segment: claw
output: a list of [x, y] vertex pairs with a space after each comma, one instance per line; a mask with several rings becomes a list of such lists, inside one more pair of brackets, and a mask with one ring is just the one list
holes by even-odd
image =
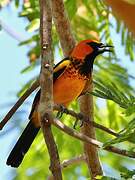
[[61, 118], [62, 116], [62, 115], [61, 111], [58, 111], [56, 117], [57, 118]]
[[62, 105], [60, 105], [60, 109], [62, 110], [58, 111], [58, 112], [56, 116], [57, 118], [61, 118], [63, 116], [63, 112], [64, 113], [68, 114], [68, 110]]
[[73, 126], [74, 129], [76, 129], [76, 127], [78, 124], [79, 121], [80, 123], [80, 127], [84, 126], [83, 125], [83, 119], [80, 119], [76, 118], [76, 120]]
[[73, 130], [74, 128], [75, 130], [78, 123], [79, 119], [77, 117], [76, 120], [73, 126]]
[[84, 122], [83, 123], [83, 119], [81, 120], [80, 121], [80, 127], [82, 127]]

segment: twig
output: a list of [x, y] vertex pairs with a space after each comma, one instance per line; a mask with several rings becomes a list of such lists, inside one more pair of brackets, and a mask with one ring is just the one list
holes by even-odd
[[133, 158], [135, 158], [135, 152], [132, 152], [122, 149], [112, 146], [103, 147], [103, 143], [100, 142], [94, 139], [90, 138], [87, 136], [72, 129], [67, 126], [63, 123], [57, 119], [53, 119], [52, 121], [51, 119], [51, 123], [57, 127], [57, 128], [71, 136], [80, 140], [87, 143], [92, 145], [97, 148], [100, 148], [107, 151], [112, 152], [116, 154], [117, 154], [128, 157]]
[[[104, 126], [93, 121], [89, 121], [89, 118], [83, 114], [81, 113], [76, 113], [75, 111], [71, 110], [68, 109], [64, 107], [65, 111], [64, 109], [64, 113], [71, 115], [71, 116], [76, 118], [77, 119], [83, 121], [81, 122], [86, 122], [86, 123], [95, 127], [108, 133], [116, 137], [117, 137], [120, 135], [113, 130]], [[54, 106], [54, 110], [56, 110], [60, 112], [61, 110], [61, 106], [56, 104]]]
[[70, 24], [66, 10], [65, 11], [63, 0], [52, 0], [52, 11], [54, 23], [60, 39], [61, 46], [63, 50], [64, 55], [67, 56], [68, 56], [70, 52], [75, 45], [75, 40], [72, 33], [71, 29]]
[[[76, 157], [70, 158], [72, 159], [64, 160], [61, 164], [61, 169], [63, 169], [69, 166], [80, 163], [81, 162], [85, 162], [86, 160], [86, 158], [84, 154], [82, 155], [80, 155]], [[53, 178], [54, 177], [50, 176], [46, 179], [49, 180], [53, 180]]]
[[76, 157], [74, 157], [68, 160], [64, 160], [61, 164], [61, 167], [62, 169], [72, 165], [75, 164], [77, 164], [81, 162], [86, 161], [86, 157], [83, 153], [83, 155], [80, 155]]
[[21, 96], [15, 104], [9, 111], [0, 123], [0, 130], [2, 130], [5, 125], [17, 110], [29, 96], [35, 89], [39, 87], [39, 80], [36, 80], [29, 89], [27, 89], [25, 93]]
[[38, 109], [40, 114], [41, 126], [46, 144], [47, 146], [50, 157], [50, 169], [55, 180], [62, 180], [62, 176], [60, 164], [59, 156], [56, 144], [51, 130], [51, 126], [50, 121], [53, 121], [53, 115], [52, 117], [53, 107], [53, 57], [51, 44], [52, 40], [51, 32], [52, 28], [52, 13], [51, 9], [50, 0], [39, 0], [40, 6], [40, 29], [41, 49], [41, 66], [40, 79], [41, 93], [39, 107]]

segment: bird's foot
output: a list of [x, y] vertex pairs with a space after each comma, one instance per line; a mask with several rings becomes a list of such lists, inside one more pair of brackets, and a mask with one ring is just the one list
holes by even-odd
[[62, 117], [64, 113], [68, 114], [68, 112], [67, 108], [62, 105], [58, 105], [60, 106], [60, 112], [59, 110], [56, 116], [57, 118], [61, 118]]
[[84, 123], [89, 124], [90, 122], [90, 118], [82, 113], [79, 113], [77, 117], [76, 116], [76, 120], [73, 126], [74, 129], [76, 129], [76, 126], [78, 125], [78, 121], [81, 128], [84, 124]]
[[83, 118], [83, 114], [81, 112], [80, 114], [79, 112], [78, 117], [76, 117], [76, 120], [73, 126], [74, 129], [76, 129], [76, 127], [78, 124], [79, 122], [79, 126], [82, 127], [84, 122]]

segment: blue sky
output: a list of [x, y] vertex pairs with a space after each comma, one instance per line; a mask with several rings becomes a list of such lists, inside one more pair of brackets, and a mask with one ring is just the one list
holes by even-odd
[[[7, 112], [17, 99], [16, 94], [21, 87], [36, 74], [39, 72], [39, 69], [33, 72], [25, 74], [20, 74], [20, 71], [28, 65], [29, 65], [29, 61], [27, 57], [27, 55], [28, 47], [23, 47], [25, 46], [18, 47], [18, 41], [14, 39], [3, 30], [0, 33], [0, 44], [1, 56], [0, 65], [1, 63], [0, 70], [0, 82], [1, 86], [0, 91], [0, 117], [2, 118], [6, 112]], [[18, 18], [16, 13], [14, 13], [14, 6], [11, 6], [11, 8], [7, 8], [2, 10], [0, 13], [0, 19], [17, 32], [19, 33], [19, 38], [24, 39], [28, 38], [28, 37], [32, 35], [24, 30], [25, 25], [26, 27], [27, 21], [22, 18]], [[8, 152], [9, 154], [9, 148], [16, 142], [12, 142], [17, 138], [18, 131], [14, 131], [14, 132], [2, 137], [0, 135], [0, 146], [1, 152], [0, 159], [1, 179], [9, 179], [7, 172], [12, 168], [6, 166], [5, 162], [7, 157]], [[112, 34], [114, 37], [114, 43], [116, 50], [117, 48], [118, 55], [119, 57], [123, 57], [123, 63], [125, 67], [127, 67], [130, 73], [131, 74], [135, 76], [135, 73], [133, 63], [131, 63], [128, 57], [129, 56], [125, 56], [123, 48], [121, 47], [119, 34], [118, 36], [113, 29], [112, 30]], [[131, 81], [133, 82], [131, 83], [135, 85], [135, 81]], [[7, 106], [5, 105], [10, 103], [8, 102], [11, 102], [11, 104]], [[26, 113], [24, 119], [26, 119], [27, 115]], [[8, 124], [5, 128], [5, 129], [8, 128]], [[27, 108], [31, 108], [29, 107], [27, 106]]]
[[[7, 112], [17, 99], [16, 94], [21, 87], [30, 79], [34, 76], [34, 72], [29, 73], [25, 74], [20, 74], [20, 71], [24, 68], [29, 65], [29, 62], [27, 56], [28, 47], [26, 47], [22, 46], [18, 48], [18, 44], [19, 42], [13, 38], [3, 30], [1, 31], [0, 32], [0, 42], [1, 58], [0, 63], [1, 61], [0, 72], [0, 82], [1, 86], [0, 91], [0, 117], [2, 118], [6, 112]], [[20, 40], [21, 39], [25, 39], [27, 38], [32, 35], [28, 33], [27, 34], [24, 28], [27, 22], [22, 18], [21, 19], [16, 16], [17, 15], [14, 11], [14, 6], [10, 7], [12, 8], [6, 8], [0, 12], [0, 20], [1, 20], [14, 30], [19, 33]], [[0, 150], [1, 148], [0, 162], [1, 176], [0, 174], [1, 179], [5, 179], [3, 180], [9, 179], [7, 173], [11, 168], [7, 166], [5, 164], [7, 156], [9, 152], [9, 147], [10, 149], [14, 142], [13, 142], [17, 137], [17, 131], [12, 132], [14, 133], [9, 133], [8, 135], [0, 137]], [[8, 127], [8, 123], [7, 125], [4, 129], [6, 130]]]

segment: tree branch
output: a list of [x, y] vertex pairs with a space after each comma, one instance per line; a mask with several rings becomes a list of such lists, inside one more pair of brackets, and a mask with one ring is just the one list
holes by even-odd
[[61, 164], [61, 167], [62, 169], [72, 165], [75, 164], [77, 164], [83, 161], [86, 161], [86, 158], [84, 154], [82, 155], [80, 155], [76, 157], [74, 157], [68, 160], [64, 160]]
[[133, 158], [135, 158], [135, 152], [132, 152], [122, 149], [112, 146], [103, 147], [103, 143], [91, 138], [87, 136], [82, 133], [77, 132], [77, 131], [70, 128], [63, 123], [57, 119], [53, 119], [52, 118], [51, 123], [54, 125], [59, 129], [69, 135], [86, 143], [90, 144], [95, 147], [98, 148], [100, 148], [107, 151], [112, 152], [116, 154], [117, 154], [128, 157]]
[[[64, 113], [71, 115], [71, 116], [76, 118], [77, 119], [83, 121], [81, 122], [85, 122], [93, 126], [110, 134], [116, 137], [117, 137], [120, 135], [117, 133], [113, 130], [104, 126], [93, 121], [89, 121], [89, 118], [83, 114], [81, 113], [77, 113], [72, 110], [70, 110], [66, 108], [65, 107], [65, 111]], [[0, 123], [0, 130], [2, 130], [5, 125], [8, 121], [13, 115], [20, 106], [24, 101], [31, 93], [31, 91], [35, 90], [35, 87], [38, 87], [39, 83], [39, 81], [36, 81], [24, 94], [16, 103], [10, 110], [6, 115], [2, 121]], [[56, 103], [53, 108], [53, 109], [58, 111], [61, 112], [62, 110], [60, 105], [56, 105]]]
[[82, 133], [80, 133], [75, 130], [74, 130], [67, 126], [63, 123], [57, 119], [55, 119], [50, 122], [62, 131], [73, 137], [74, 137], [84, 142], [90, 143], [91, 144], [99, 148], [100, 148], [104, 145], [98, 141], [94, 139], [90, 138]]
[[[82, 155], [80, 155], [76, 157], [74, 157], [68, 160], [64, 160], [61, 164], [61, 169], [63, 169], [74, 164], [77, 164], [81, 162], [85, 162], [86, 160], [86, 158], [84, 154]], [[53, 178], [54, 177], [50, 176], [46, 179], [49, 180], [53, 180]]]
[[46, 144], [47, 146], [50, 157], [50, 161], [51, 161], [50, 165], [50, 169], [52, 172], [54, 179], [58, 180], [62, 180], [62, 175], [61, 170], [59, 156], [58, 152], [51, 129], [51, 125], [50, 123], [53, 119], [53, 114], [52, 116], [53, 108], [53, 57], [51, 45], [52, 39], [51, 33], [52, 27], [52, 16], [51, 9], [50, 0], [39, 0], [40, 4], [40, 28], [41, 48], [41, 66], [40, 79], [41, 93], [39, 106], [39, 110], [41, 122], [41, 126]]
[[39, 87], [39, 80], [36, 80], [32, 85], [31, 87], [27, 89], [25, 93], [21, 96], [15, 104], [9, 111], [0, 123], [0, 130], [2, 130], [5, 125], [17, 110], [29, 96], [33, 91]]
[[[89, 121], [89, 117], [88, 117], [81, 113], [76, 113], [75, 111], [71, 110], [68, 109], [64, 107], [64, 113], [71, 115], [71, 116], [76, 118], [77, 120], [81, 120], [81, 121], [93, 126], [103, 131], [116, 137], [117, 137], [120, 135], [117, 133], [113, 130], [104, 126], [93, 121]], [[56, 111], [61, 112], [61, 106], [56, 104], [54, 106], [54, 110], [58, 110]]]
[[64, 55], [67, 56], [69, 55], [69, 53], [75, 45], [75, 40], [72, 33], [71, 29], [70, 24], [67, 13], [65, 10], [65, 9], [64, 5], [63, 0], [52, 0], [52, 11], [54, 23], [60, 39], [61, 46], [63, 50]]

